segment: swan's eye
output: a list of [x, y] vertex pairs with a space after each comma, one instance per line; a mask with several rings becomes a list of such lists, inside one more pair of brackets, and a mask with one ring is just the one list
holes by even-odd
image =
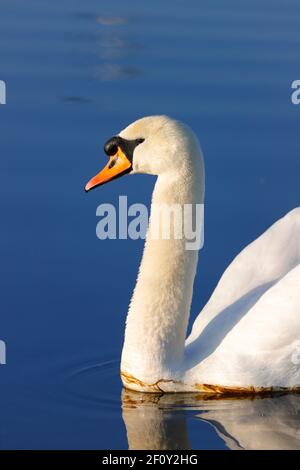
[[139, 138], [137, 139], [136, 140], [136, 145], [138, 145], [144, 142], [145, 139], [143, 138]]

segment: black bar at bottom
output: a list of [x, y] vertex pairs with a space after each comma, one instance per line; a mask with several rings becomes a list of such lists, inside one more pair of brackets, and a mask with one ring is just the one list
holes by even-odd
[[137, 468], [142, 465], [187, 465], [192, 466], [216, 463], [220, 465], [245, 463], [250, 465], [258, 462], [261, 464], [265, 463], [269, 465], [274, 460], [278, 464], [288, 465], [290, 457], [299, 457], [295, 455], [297, 451], [158, 451], [133, 451], [119, 450], [65, 451], [8, 451], [0, 451], [0, 464], [13, 465], [19, 464], [22, 465], [30, 464], [32, 468], [36, 465], [42, 468], [56, 464], [68, 466], [71, 465], [82, 466], [82, 468], [104, 468], [113, 465], [128, 468]]

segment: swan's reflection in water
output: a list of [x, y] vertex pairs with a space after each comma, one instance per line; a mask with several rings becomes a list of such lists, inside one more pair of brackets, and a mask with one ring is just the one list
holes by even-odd
[[190, 446], [187, 431], [185, 413], [176, 413], [173, 408], [180, 404], [181, 394], [164, 394], [164, 395], [133, 392], [123, 389], [122, 394], [123, 417], [127, 431], [128, 445], [129, 449], [134, 450], [141, 449], [156, 450], [179, 449], [190, 449]]
[[194, 412], [196, 417], [212, 425], [219, 436], [225, 443], [227, 447], [234, 450], [241, 449], [300, 449], [300, 395], [291, 394], [269, 397], [245, 398], [210, 398], [206, 396], [196, 394], [172, 394], [154, 395], [122, 390], [122, 397], [123, 417], [127, 432], [128, 444], [130, 450], [144, 449], [161, 450], [190, 449], [186, 420], [187, 416], [184, 411], [189, 410]]

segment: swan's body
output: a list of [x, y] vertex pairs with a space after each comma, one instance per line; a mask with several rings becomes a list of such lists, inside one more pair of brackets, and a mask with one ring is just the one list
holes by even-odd
[[[136, 285], [128, 313], [121, 365], [121, 377], [126, 388], [142, 391], [201, 391], [217, 393], [230, 392], [256, 392], [285, 389], [300, 389], [300, 353], [297, 361], [300, 335], [300, 208], [292, 211], [241, 252], [226, 270], [208, 303], [196, 320], [190, 335], [186, 340], [186, 334], [198, 257], [198, 251], [186, 249], [186, 239], [153, 239], [148, 235]], [[121, 132], [118, 138], [127, 142], [144, 141], [134, 151], [132, 161], [132, 171], [159, 175], [153, 193], [152, 204], [202, 204], [204, 199], [204, 168], [202, 154], [196, 138], [187, 127], [166, 117], [150, 117], [137, 121]]]

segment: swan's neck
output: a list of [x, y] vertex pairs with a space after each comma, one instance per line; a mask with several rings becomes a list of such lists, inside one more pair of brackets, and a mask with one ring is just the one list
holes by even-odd
[[[175, 174], [159, 175], [153, 193], [149, 228], [137, 282], [131, 302], [127, 318], [124, 346], [122, 356], [121, 370], [146, 383], [153, 383], [161, 379], [174, 378], [182, 362], [192, 296], [193, 284], [196, 271], [198, 256], [198, 249], [187, 250], [188, 239], [183, 235], [182, 239], [175, 239], [173, 231], [168, 239], [160, 233], [153, 236], [151, 229], [154, 224], [154, 209], [164, 204], [169, 205], [176, 204], [181, 207], [184, 215], [184, 205], [198, 205], [198, 209], [202, 209], [204, 187], [202, 161], [200, 161], [192, 171], [181, 171], [179, 175]], [[197, 231], [201, 232], [203, 220], [198, 217], [198, 224]]]

